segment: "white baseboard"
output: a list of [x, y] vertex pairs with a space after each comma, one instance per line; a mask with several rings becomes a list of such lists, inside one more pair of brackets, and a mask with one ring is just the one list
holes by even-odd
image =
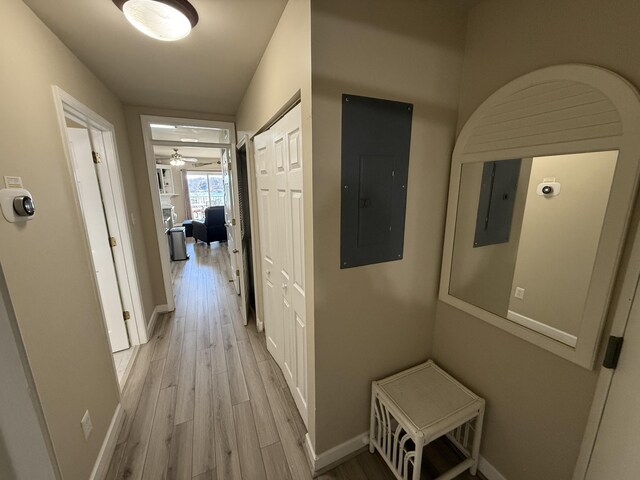
[[506, 478], [492, 465], [481, 455], [479, 455], [478, 469], [483, 476], [488, 480], [506, 480]]
[[[309, 434], [305, 434], [305, 452], [310, 464], [313, 476], [321, 472], [330, 466], [336, 466], [351, 455], [369, 444], [369, 433], [365, 432], [319, 455], [316, 454], [310, 438]], [[478, 471], [488, 480], [508, 480], [500, 472], [481, 455], [479, 456]]]
[[369, 435], [367, 431], [349, 440], [318, 455], [315, 452], [308, 433], [305, 436], [305, 449], [312, 471], [314, 475], [322, 471], [328, 467], [337, 465], [342, 459], [346, 460], [350, 455], [367, 446], [369, 442]]
[[99, 453], [93, 469], [89, 478], [89, 480], [103, 480], [106, 476], [116, 445], [117, 440], [124, 422], [125, 416], [125, 412], [121, 404], [118, 404], [115, 412]]

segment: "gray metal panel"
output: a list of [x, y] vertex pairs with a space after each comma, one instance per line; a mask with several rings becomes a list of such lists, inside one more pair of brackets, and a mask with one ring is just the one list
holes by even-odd
[[481, 188], [477, 215], [474, 242], [474, 247], [478, 247], [508, 242], [509, 240], [521, 163], [521, 159], [484, 162]]
[[342, 170], [341, 237], [341, 269], [401, 259], [403, 254], [405, 215], [409, 154], [413, 105], [406, 103], [344, 94], [342, 100]]

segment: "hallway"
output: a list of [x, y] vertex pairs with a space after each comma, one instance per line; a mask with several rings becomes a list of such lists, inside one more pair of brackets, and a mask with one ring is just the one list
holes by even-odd
[[[163, 479], [232, 480], [304, 480], [312, 478], [304, 450], [305, 428], [280, 370], [266, 349], [263, 334], [257, 332], [253, 320], [246, 328], [242, 323], [237, 296], [227, 276], [229, 271], [227, 245], [215, 242], [210, 245], [187, 243], [190, 260], [172, 263], [172, 276], [177, 310], [159, 318], [153, 339], [141, 346], [122, 395], [122, 402], [126, 415], [106, 479], [153, 480]], [[368, 479], [393, 480], [393, 476], [379, 455], [371, 455], [366, 451], [318, 478], [323, 479], [362, 480]], [[436, 445], [427, 451], [435, 467], [424, 461], [423, 478], [430, 479], [456, 460], [455, 453], [445, 445]]]
[[310, 479], [309, 467], [302, 447], [306, 430], [298, 414], [280, 371], [267, 352], [262, 335], [258, 334], [254, 324], [243, 327], [237, 297], [225, 273], [229, 271], [226, 244], [213, 243], [209, 246], [189, 242], [190, 261], [172, 263], [172, 274], [177, 310], [160, 318], [153, 339], [141, 347], [123, 394], [122, 402], [127, 416], [106, 478], [155, 479], [165, 478], [196, 479]]

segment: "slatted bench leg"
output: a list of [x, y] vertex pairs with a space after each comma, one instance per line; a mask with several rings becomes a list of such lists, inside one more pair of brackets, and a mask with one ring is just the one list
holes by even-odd
[[375, 404], [376, 400], [375, 385], [372, 392], [371, 407], [370, 413], [371, 412], [370, 424], [369, 437], [369, 453], [375, 453], [374, 438], [374, 432], [376, 424], [375, 415]]
[[421, 437], [417, 439], [415, 447], [414, 465], [413, 476], [413, 480], [420, 480], [421, 472], [421, 466], [423, 454], [424, 438]]
[[482, 432], [484, 412], [484, 405], [483, 405], [480, 412], [476, 418], [475, 423], [475, 427], [471, 457], [474, 462], [469, 471], [471, 475], [475, 476], [477, 472], [478, 463], [479, 459], [479, 451]]

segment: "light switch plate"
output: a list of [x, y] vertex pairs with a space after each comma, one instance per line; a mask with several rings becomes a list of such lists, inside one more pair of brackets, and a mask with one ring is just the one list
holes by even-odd
[[524, 298], [525, 289], [520, 287], [516, 287], [514, 296], [519, 299], [523, 300]]

